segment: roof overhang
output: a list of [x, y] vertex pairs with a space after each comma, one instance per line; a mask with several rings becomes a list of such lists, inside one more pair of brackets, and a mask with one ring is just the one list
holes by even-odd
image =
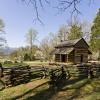
[[57, 48], [51, 53], [54, 54], [67, 54], [71, 53], [74, 49], [75, 48]]
[[89, 50], [88, 49], [88, 54], [92, 54], [93, 53]]

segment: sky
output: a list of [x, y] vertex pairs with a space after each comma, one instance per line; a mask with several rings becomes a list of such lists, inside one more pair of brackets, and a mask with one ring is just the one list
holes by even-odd
[[[21, 2], [21, 0], [0, 0], [0, 18], [4, 21], [5, 25], [5, 30], [6, 32], [5, 37], [7, 41], [7, 45], [10, 47], [18, 47], [25, 46], [27, 45], [26, 40], [26, 34], [30, 28], [33, 28], [37, 30], [38, 32], [38, 40], [40, 41], [51, 32], [56, 33], [61, 25], [66, 24], [69, 19], [70, 21], [70, 12], [69, 8], [66, 12], [58, 14], [58, 12], [56, 8], [55, 7], [56, 2], [53, 1], [55, 0], [51, 0], [51, 2], [52, 6], [51, 6], [47, 4], [44, 5], [44, 9], [42, 11], [40, 7], [39, 6], [39, 11], [40, 17], [44, 24], [45, 25], [40, 24], [37, 20], [35, 23], [33, 22], [35, 15], [34, 9], [33, 9], [32, 5], [26, 5], [26, 4]], [[97, 12], [100, 7], [100, 1], [98, 0], [91, 0], [92, 2], [89, 6], [89, 4], [88, 0], [83, 0], [83, 2], [78, 6], [81, 13], [78, 17], [81, 21], [87, 21], [88, 23], [92, 23], [94, 18], [95, 18]]]

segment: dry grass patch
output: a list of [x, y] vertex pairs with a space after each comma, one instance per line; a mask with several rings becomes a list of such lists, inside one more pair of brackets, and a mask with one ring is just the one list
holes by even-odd
[[0, 100], [8, 100], [12, 98], [19, 97], [17, 96], [23, 97], [23, 93], [24, 94], [31, 90], [32, 89], [33, 89], [39, 86], [40, 85], [45, 83], [46, 82], [48, 81], [44, 79], [39, 79], [41, 80], [34, 80], [28, 83], [19, 85], [14, 87], [10, 87], [5, 89], [1, 91], [0, 92]]

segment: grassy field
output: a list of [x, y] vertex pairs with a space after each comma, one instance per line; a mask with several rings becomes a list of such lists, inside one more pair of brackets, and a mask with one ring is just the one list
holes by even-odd
[[100, 80], [99, 78], [97, 79], [92, 79], [94, 80], [86, 79], [82, 79], [84, 80], [78, 79], [73, 79], [66, 81], [66, 84], [58, 90], [56, 91], [49, 89], [48, 82], [47, 84], [48, 80], [49, 79], [37, 79], [33, 80], [28, 83], [19, 85], [14, 87], [10, 87], [5, 89], [1, 91], [0, 92], [0, 100], [24, 100], [22, 99], [27, 100], [100, 100]]
[[[53, 65], [49, 65], [50, 62], [49, 61], [45, 61], [41, 62], [40, 60], [35, 60], [37, 61], [24, 61], [24, 63], [29, 65], [32, 66], [45, 66], [49, 67]], [[70, 63], [65, 63], [55, 62], [51, 62], [57, 65], [62, 65], [60, 64], [67, 65], [72, 64]]]
[[49, 62], [44, 62], [46, 61], [42, 62], [38, 60], [36, 61], [24, 61], [24, 63], [29, 65], [32, 66], [43, 66], [41, 65], [45, 66], [48, 66], [49, 64]]
[[9, 67], [20, 66], [24, 66], [28, 64], [22, 63], [13, 63], [11, 64], [2, 64], [4, 68], [5, 67]]
[[[12, 87], [6, 88], [2, 90], [1, 88], [0, 91], [0, 100], [100, 100], [100, 78], [96, 78], [91, 80], [89, 79], [73, 79], [67, 80], [63, 86], [58, 90], [54, 90], [50, 89], [48, 83], [48, 79], [41, 79], [37, 78], [39, 79], [34, 79], [27, 83]], [[44, 62], [37, 61], [33, 62], [23, 62], [32, 66], [38, 66], [45, 65], [45, 66], [49, 65], [49, 62]], [[1, 80], [0, 83], [1, 85]]]

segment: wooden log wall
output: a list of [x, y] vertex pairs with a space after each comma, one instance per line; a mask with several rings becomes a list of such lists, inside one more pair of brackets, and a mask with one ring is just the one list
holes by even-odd
[[74, 62], [74, 54], [72, 53], [73, 54], [69, 54], [68, 57], [68, 61], [70, 62]]
[[75, 54], [74, 60], [75, 58], [75, 63], [80, 63], [81, 61], [81, 55], [83, 55], [83, 62], [86, 63], [88, 62], [88, 49], [81, 49], [77, 48], [76, 47], [75, 52], [74, 56]]
[[56, 62], [60, 62], [60, 57], [61, 59], [60, 54], [55, 54], [55, 60]]

